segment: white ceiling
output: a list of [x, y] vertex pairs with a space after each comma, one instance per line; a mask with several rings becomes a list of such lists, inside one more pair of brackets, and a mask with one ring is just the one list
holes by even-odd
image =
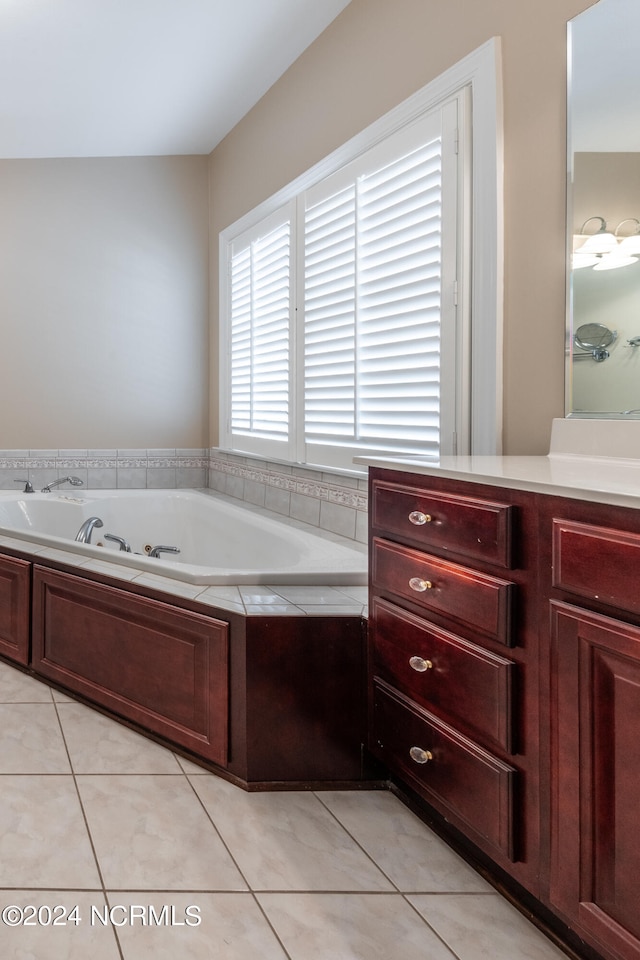
[[348, 4], [350, 0], [0, 0], [0, 158], [24, 158], [196, 154], [208, 154], [320, 33]]

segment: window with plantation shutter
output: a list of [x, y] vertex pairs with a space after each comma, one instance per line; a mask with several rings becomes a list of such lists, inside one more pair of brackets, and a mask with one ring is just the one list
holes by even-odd
[[499, 42], [495, 38], [465, 58], [220, 234], [220, 447], [234, 452], [320, 467], [353, 469], [353, 457], [499, 453], [501, 361], [501, 143], [499, 83]]
[[304, 432], [307, 461], [328, 462], [332, 459], [330, 446], [438, 454], [440, 449], [442, 284], [443, 228], [455, 231], [456, 218], [455, 203], [443, 215], [443, 112], [439, 110], [376, 148], [306, 193], [304, 237], [305, 261], [304, 314]]
[[438, 454], [449, 451], [456, 398], [455, 361], [448, 357], [456, 342], [456, 310], [453, 290], [457, 273], [458, 106], [455, 100], [429, 112], [296, 196], [291, 202], [233, 241], [230, 251], [229, 346], [229, 435], [233, 449], [305, 463], [338, 467], [349, 466], [355, 453], [384, 452]]

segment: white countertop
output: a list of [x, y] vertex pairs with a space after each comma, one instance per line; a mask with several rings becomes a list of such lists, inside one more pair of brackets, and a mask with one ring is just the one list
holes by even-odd
[[422, 456], [386, 457], [359, 457], [353, 462], [426, 475], [437, 476], [570, 498], [640, 508], [640, 421], [575, 418], [557, 418], [552, 421], [550, 452], [548, 456], [453, 456], [436, 459]]
[[548, 456], [454, 456], [437, 459], [415, 456], [374, 458], [358, 457], [356, 463], [430, 476], [470, 481], [500, 487], [507, 487], [552, 495], [640, 508], [640, 460], [630, 459], [553, 454]]

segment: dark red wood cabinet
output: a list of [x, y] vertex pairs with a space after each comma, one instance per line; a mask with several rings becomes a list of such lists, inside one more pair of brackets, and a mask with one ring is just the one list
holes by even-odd
[[370, 468], [371, 589], [369, 631], [369, 746], [401, 788], [407, 788], [490, 860], [500, 885], [510, 880], [534, 896], [542, 922], [579, 955], [616, 960], [640, 960], [640, 836], [638, 806], [640, 768], [640, 509], [379, 468]]
[[353, 616], [285, 616], [263, 617], [245, 617], [242, 631], [232, 629], [230, 676], [231, 702], [231, 743], [228, 770], [237, 775], [252, 789], [282, 787], [285, 783], [349, 785], [372, 777], [365, 768], [363, 748], [366, 737], [365, 632], [360, 618]]
[[640, 739], [637, 732], [640, 715], [640, 628], [554, 601], [551, 612], [554, 667], [555, 671], [552, 754], [553, 769], [551, 902], [604, 947], [613, 947], [621, 957], [640, 957], [640, 832], [638, 828], [638, 790], [640, 767]]
[[25, 560], [6, 556], [0, 556], [0, 653], [15, 662], [25, 665], [29, 664], [30, 646], [30, 597], [31, 563]]
[[551, 863], [548, 902], [589, 943], [606, 957], [640, 960], [640, 831], [638, 827], [638, 789], [640, 782], [640, 518], [640, 511], [548, 498], [544, 502], [543, 524], [547, 534], [546, 554], [549, 560], [542, 572], [542, 587], [548, 599], [550, 678], [551, 815], [550, 826]]
[[531, 892], [539, 894], [538, 711], [536, 611], [532, 593], [537, 554], [535, 510], [527, 493], [516, 495], [462, 483], [372, 468], [370, 472], [370, 551], [369, 682], [370, 750], [391, 772]]

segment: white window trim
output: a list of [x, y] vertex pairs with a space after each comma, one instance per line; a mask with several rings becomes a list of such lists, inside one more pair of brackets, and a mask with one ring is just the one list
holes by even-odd
[[[471, 193], [471, 253], [469, 293], [470, 303], [460, 305], [469, 309], [472, 320], [470, 343], [461, 345], [462, 353], [466, 351], [472, 372], [468, 386], [470, 413], [468, 451], [476, 455], [500, 454], [502, 449], [503, 329], [503, 142], [500, 38], [495, 36], [271, 197], [219, 234], [220, 317], [228, 315], [229, 286], [226, 276], [229, 244], [241, 234], [309, 188], [443, 100], [467, 87], [471, 88], [471, 130], [473, 155]], [[220, 439], [224, 448], [229, 415], [228, 345], [222, 323], [219, 343]]]

